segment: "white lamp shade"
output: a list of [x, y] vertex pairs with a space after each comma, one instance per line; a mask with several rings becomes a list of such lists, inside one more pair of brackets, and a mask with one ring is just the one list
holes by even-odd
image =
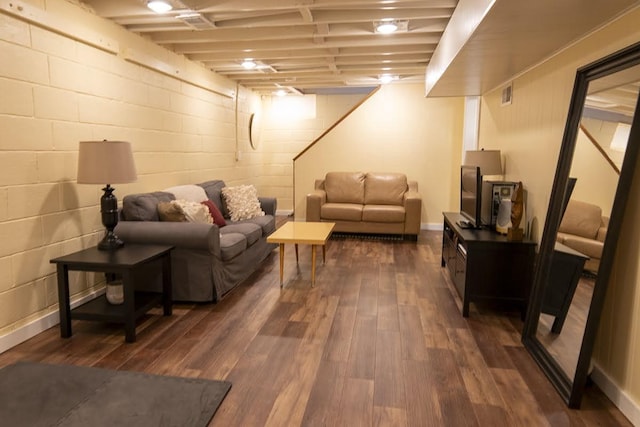
[[122, 141], [108, 141], [83, 141], [79, 143], [79, 149], [77, 182], [81, 184], [107, 184], [128, 183], [138, 180], [131, 148], [130, 143]]
[[476, 151], [466, 151], [465, 156], [464, 165], [479, 166], [482, 176], [491, 175], [503, 175], [500, 150], [478, 150]]

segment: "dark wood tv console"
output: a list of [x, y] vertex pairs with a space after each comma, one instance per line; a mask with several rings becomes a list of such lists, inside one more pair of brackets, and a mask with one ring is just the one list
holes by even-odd
[[465, 218], [458, 213], [445, 212], [441, 263], [442, 267], [447, 266], [452, 280], [462, 301], [462, 313], [464, 317], [469, 317], [469, 303], [476, 301], [500, 301], [518, 304], [524, 316], [533, 278], [536, 242], [528, 239], [521, 241], [508, 241], [506, 237], [488, 229], [463, 229], [458, 224]]

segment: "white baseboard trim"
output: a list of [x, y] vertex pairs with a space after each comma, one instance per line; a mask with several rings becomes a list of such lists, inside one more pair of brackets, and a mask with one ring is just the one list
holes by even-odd
[[[27, 324], [12, 331], [5, 335], [0, 337], [0, 354], [21, 343], [50, 328], [58, 324], [59, 324], [59, 315], [58, 311], [54, 311], [34, 320]], [[74, 308], [104, 293], [105, 289], [103, 288], [99, 290], [88, 294], [79, 298], [71, 303], [71, 308]]]
[[294, 212], [293, 210], [276, 210], [276, 216], [293, 216]]
[[640, 426], [640, 407], [639, 403], [634, 401], [626, 392], [619, 387], [617, 383], [604, 372], [598, 365], [594, 363], [594, 367], [591, 374], [591, 378], [612, 402], [628, 419], [634, 426]]
[[441, 222], [437, 223], [421, 223], [421, 230], [443, 231], [443, 224], [444, 223]]

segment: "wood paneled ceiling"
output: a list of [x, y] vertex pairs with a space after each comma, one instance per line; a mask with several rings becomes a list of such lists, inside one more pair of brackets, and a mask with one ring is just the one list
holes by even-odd
[[[635, 1], [627, 0], [590, 0], [589, 5], [596, 12], [587, 14], [589, 19], [581, 20], [582, 11], [577, 9], [570, 26], [576, 30], [561, 36], [544, 25], [547, 21], [557, 26], [561, 19], [547, 19], [555, 14], [546, 7], [535, 8], [539, 2], [527, 0], [440, 0], [168, 0], [175, 8], [166, 14], [156, 14], [146, 7], [147, 0], [82, 0], [99, 16], [113, 20], [127, 29], [190, 59], [201, 63], [210, 69], [260, 93], [269, 94], [282, 87], [300, 93], [343, 92], [365, 90], [379, 84], [379, 76], [389, 73], [400, 82], [424, 82], [426, 69], [446, 33], [455, 34], [455, 29], [446, 28], [453, 21], [458, 26], [465, 26], [465, 19], [451, 20], [454, 13], [464, 15], [463, 7], [480, 4], [503, 21], [511, 18], [518, 10], [517, 3], [527, 4], [526, 22], [536, 22], [537, 31], [529, 35], [531, 46], [545, 45], [545, 49], [527, 49], [519, 43], [509, 43], [528, 39], [516, 25], [506, 25], [507, 31], [500, 31], [501, 40], [487, 40], [487, 36], [499, 26], [493, 19], [491, 29], [481, 26], [472, 34], [442, 75], [443, 87], [433, 93], [439, 96], [477, 95], [477, 91], [502, 82], [570, 42], [598, 26], [593, 17], [594, 13], [601, 14], [603, 23]], [[393, 34], [377, 34], [374, 29], [374, 23], [385, 19], [395, 19], [400, 25], [400, 30]], [[503, 58], [500, 64], [474, 60], [471, 66], [468, 61], [486, 52], [488, 41], [495, 46], [492, 56]], [[258, 66], [250, 71], [242, 67], [244, 58], [252, 58]], [[503, 66], [513, 63], [512, 58], [518, 59], [518, 70]], [[559, 3], [575, 3], [579, 0], [568, 0]]]

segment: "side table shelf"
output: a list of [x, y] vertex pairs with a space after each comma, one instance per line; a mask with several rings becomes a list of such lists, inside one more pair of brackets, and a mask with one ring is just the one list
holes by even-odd
[[[108, 302], [104, 294], [79, 306], [71, 310], [71, 318], [80, 320], [101, 321], [117, 323], [124, 323], [125, 315], [125, 308], [124, 304], [114, 305]], [[138, 319], [152, 308], [162, 303], [162, 294], [149, 292], [135, 292], [134, 309], [134, 318]]]

